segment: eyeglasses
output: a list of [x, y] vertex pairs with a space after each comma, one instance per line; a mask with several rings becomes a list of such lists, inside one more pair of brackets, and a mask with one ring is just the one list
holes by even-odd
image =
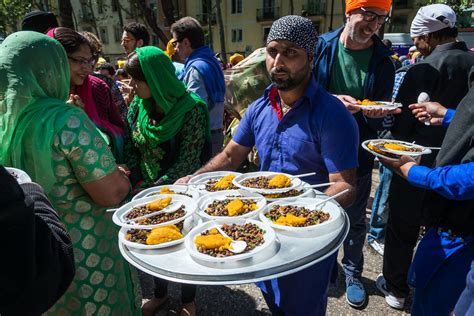
[[179, 41], [180, 42], [183, 40], [173, 40], [171, 43], [174, 48], [176, 48], [176, 47]]
[[380, 15], [372, 11], [367, 10], [362, 7], [359, 9], [363, 11], [362, 12], [363, 20], [367, 22], [372, 22], [376, 20], [378, 24], [382, 24], [387, 23], [390, 19], [390, 17], [386, 15]]
[[68, 56], [69, 59], [75, 63], [81, 66], [83, 66], [94, 67], [96, 63], [96, 59], [97, 58], [93, 57], [90, 59], [81, 58], [77, 58], [70, 56]]

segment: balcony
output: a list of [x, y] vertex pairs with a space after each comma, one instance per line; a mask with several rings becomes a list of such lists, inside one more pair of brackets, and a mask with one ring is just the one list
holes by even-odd
[[[209, 15], [208, 13], [204, 13], [202, 14], [198, 14], [196, 15], [196, 19], [199, 21], [202, 26], [204, 26], [208, 25], [209, 19]], [[211, 23], [212, 25], [216, 24], [217, 19], [216, 18], [216, 14], [214, 13], [212, 13], [210, 17], [211, 17]]]
[[257, 14], [256, 16], [257, 22], [266, 21], [272, 21], [277, 19], [280, 18], [280, 8], [278, 7], [265, 7], [267, 8], [263, 8], [257, 9]]
[[307, 16], [312, 16], [325, 15], [326, 11], [326, 2], [320, 1], [316, 2], [311, 2], [306, 5], [302, 5], [302, 15]]

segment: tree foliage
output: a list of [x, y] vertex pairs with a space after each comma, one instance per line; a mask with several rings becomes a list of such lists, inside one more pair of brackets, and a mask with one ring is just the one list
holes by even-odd
[[32, 5], [31, 1], [19, 0], [0, 0], [0, 34], [5, 34], [9, 31], [16, 31], [18, 21], [21, 21], [25, 14], [30, 11]]

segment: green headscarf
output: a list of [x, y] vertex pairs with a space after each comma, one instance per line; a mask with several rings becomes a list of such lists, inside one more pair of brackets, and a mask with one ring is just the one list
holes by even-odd
[[[136, 51], [141, 68], [145, 76], [146, 82], [151, 92], [153, 100], [149, 99], [141, 99], [136, 96], [130, 106], [131, 112], [138, 106], [138, 122], [140, 130], [146, 139], [152, 143], [159, 144], [165, 142], [173, 138], [181, 129], [184, 123], [185, 114], [190, 111], [197, 105], [202, 112], [206, 113], [207, 121], [207, 138], [210, 139], [209, 114], [206, 103], [199, 98], [196, 94], [187, 92], [184, 84], [176, 78], [174, 67], [170, 59], [161, 49], [151, 46], [146, 47], [137, 48]], [[165, 115], [158, 125], [149, 124], [149, 114], [154, 112], [154, 106], [160, 107], [163, 111]]]
[[15, 33], [7, 37], [0, 47], [0, 164], [11, 166], [24, 170], [31, 176], [34, 181], [42, 185], [46, 192], [49, 192], [55, 182], [55, 178], [52, 164], [53, 148], [53, 139], [60, 129], [64, 127], [69, 117], [80, 110], [65, 103], [67, 99], [69, 90], [69, 66], [66, 53], [59, 42], [43, 34], [36, 32], [25, 31]]

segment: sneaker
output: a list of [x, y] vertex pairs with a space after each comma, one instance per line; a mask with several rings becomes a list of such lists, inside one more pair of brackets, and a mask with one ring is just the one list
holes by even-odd
[[363, 285], [359, 279], [351, 276], [347, 276], [346, 279], [346, 300], [349, 305], [355, 307], [360, 307], [365, 304], [366, 298], [366, 293], [365, 289]]
[[399, 309], [399, 310], [403, 309], [405, 301], [405, 298], [396, 297], [392, 293], [387, 290], [385, 278], [384, 278], [383, 274], [379, 274], [376, 280], [376, 286], [380, 292], [381, 291], [384, 294], [386, 302], [389, 306], [395, 309]]
[[374, 239], [375, 240], [369, 240], [368, 243], [371, 248], [375, 251], [382, 256], [384, 255], [384, 242], [382, 241], [378, 241]]

